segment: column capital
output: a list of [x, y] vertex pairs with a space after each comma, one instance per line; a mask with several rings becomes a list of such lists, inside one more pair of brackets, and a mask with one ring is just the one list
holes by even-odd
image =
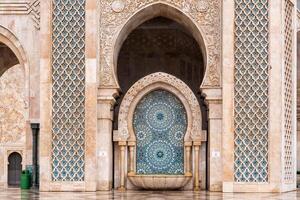
[[31, 129], [39, 129], [40, 128], [40, 124], [38, 123], [31, 123]]
[[194, 141], [193, 144], [194, 147], [197, 148], [195, 147], [199, 148], [201, 145], [201, 140], [200, 142], [196, 141]]
[[113, 107], [116, 102], [115, 98], [119, 95], [119, 93], [118, 89], [113, 89], [99, 88], [98, 90], [97, 101], [98, 103], [105, 104], [109, 104]]
[[205, 100], [208, 104], [210, 103], [221, 104], [222, 102], [222, 88], [204, 88], [200, 89], [201, 91], [202, 96], [206, 97], [205, 98]]
[[98, 97], [101, 96], [99, 97], [104, 96], [108, 96], [113, 97], [115, 98], [119, 96], [119, 89], [117, 88], [98, 88]]
[[118, 144], [120, 146], [126, 146], [127, 144], [127, 142], [125, 141], [119, 141]]
[[108, 104], [112, 107], [115, 105], [116, 101], [114, 97], [108, 96], [98, 96], [97, 99], [98, 104]]

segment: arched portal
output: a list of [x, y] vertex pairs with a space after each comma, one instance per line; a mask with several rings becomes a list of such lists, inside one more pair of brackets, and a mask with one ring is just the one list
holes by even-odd
[[8, 158], [8, 185], [11, 186], [16, 186], [20, 184], [20, 179], [22, 168], [22, 158], [20, 154], [16, 152], [14, 152], [10, 154]]
[[[21, 44], [14, 34], [9, 30], [1, 25], [0, 28], [0, 100], [0, 152], [13, 151], [16, 149], [23, 149], [31, 147], [31, 141], [27, 140], [26, 134], [29, 134], [30, 129], [26, 129], [29, 116], [29, 83], [30, 79], [29, 72], [29, 67], [27, 57]], [[7, 157], [4, 154], [0, 155], [0, 160], [4, 163], [0, 163], [0, 185], [19, 185], [19, 176], [21, 168], [18, 163], [21, 163], [20, 155], [18, 153], [14, 153]]]
[[[120, 106], [123, 102], [124, 96], [135, 83], [147, 75], [162, 72], [172, 75], [185, 83], [195, 95], [197, 103], [201, 109], [202, 120], [198, 122], [202, 130], [208, 130], [207, 117], [207, 108], [203, 98], [200, 93], [199, 88], [203, 81], [205, 72], [205, 53], [197, 40], [187, 27], [171, 19], [161, 16], [157, 16], [141, 24], [132, 31], [125, 40], [119, 50], [117, 65], [117, 76], [121, 92], [114, 110], [114, 129], [119, 131], [123, 130], [120, 124], [120, 118], [119, 113], [121, 113]], [[163, 140], [152, 141], [154, 146], [150, 145], [144, 149], [139, 146], [137, 141], [136, 168], [136, 173], [161, 174], [181, 174], [185, 174], [183, 167], [183, 163], [180, 164], [180, 160], [183, 160], [183, 148], [177, 148], [178, 159], [174, 161], [173, 169], [169, 168], [155, 170], [155, 164], [151, 166], [150, 162], [158, 161], [158, 157], [154, 158], [154, 151], [152, 151], [152, 161], [145, 154], [150, 149], [156, 148], [155, 145], [160, 141], [160, 146], [168, 141], [165, 136]], [[206, 154], [207, 143], [203, 142], [200, 149], [201, 159], [201, 186], [204, 190], [206, 186], [206, 167], [207, 163]], [[133, 184], [138, 185], [132, 177], [130, 177]], [[165, 148], [161, 147], [160, 148], [167, 152]], [[173, 136], [177, 130], [173, 130]], [[187, 179], [182, 179], [184, 183]]]
[[[207, 74], [208, 68], [206, 68], [209, 62], [209, 58], [207, 46], [206, 42], [205, 35], [201, 29], [198, 22], [191, 16], [184, 11], [180, 9], [172, 3], [160, 2], [156, 2], [154, 3], [150, 3], [144, 6], [142, 6], [137, 10], [128, 18], [126, 17], [120, 21], [125, 21], [114, 31], [116, 32], [112, 35], [109, 34], [108, 41], [103, 41], [103, 51], [104, 55], [100, 57], [103, 63], [103, 68], [101, 72], [101, 81], [100, 85], [108, 85], [116, 87], [119, 87], [119, 83], [121, 82], [118, 78], [117, 72], [119, 67], [118, 65], [119, 55], [124, 42], [133, 31], [146, 22], [152, 19], [161, 17], [171, 19], [182, 27], [194, 38], [195, 42], [201, 50], [203, 56], [203, 60], [205, 68], [205, 74]], [[107, 32], [103, 34], [106, 36]], [[214, 58], [212, 55], [210, 59]], [[107, 58], [106, 55], [110, 55]]]
[[[121, 188], [128, 188], [132, 187], [130, 183], [139, 188], [150, 189], [179, 189], [185, 187], [199, 189], [199, 171], [203, 171], [199, 168], [199, 164], [204, 156], [199, 152], [201, 144], [204, 140], [201, 124], [202, 120], [200, 108], [197, 98], [191, 89], [182, 81], [174, 76], [162, 72], [158, 72], [146, 76], [135, 83], [127, 92], [121, 104], [118, 118], [119, 126], [118, 131], [114, 136], [114, 141], [118, 141], [118, 148], [120, 151], [117, 157], [120, 157], [120, 182]], [[126, 159], [125, 153], [128, 144], [129, 152]], [[129, 180], [125, 187], [125, 180], [127, 176]], [[128, 174], [125, 172], [127, 166]]]
[[164, 17], [156, 17], [145, 22], [132, 31], [124, 42], [119, 53], [118, 59], [117, 72], [121, 93], [117, 101], [117, 105], [115, 108], [114, 119], [114, 129], [118, 128], [117, 120], [118, 118], [119, 106], [125, 94], [132, 85], [140, 79], [152, 73], [159, 72], [164, 72], [173, 75], [186, 83], [192, 90], [196, 96], [201, 107], [203, 120], [202, 123], [203, 129], [207, 129], [207, 109], [203, 98], [200, 93], [199, 89], [204, 77], [205, 71], [205, 60], [201, 49], [198, 43], [189, 30], [175, 21]]

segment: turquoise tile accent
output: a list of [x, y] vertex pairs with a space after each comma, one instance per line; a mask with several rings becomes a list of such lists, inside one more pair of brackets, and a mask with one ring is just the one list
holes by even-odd
[[178, 175], [184, 173], [184, 137], [187, 127], [187, 117], [185, 108], [178, 98], [170, 92], [163, 90], [155, 90], [145, 96], [138, 104], [135, 110], [133, 120], [133, 125], [137, 140], [137, 174], [163, 174]]

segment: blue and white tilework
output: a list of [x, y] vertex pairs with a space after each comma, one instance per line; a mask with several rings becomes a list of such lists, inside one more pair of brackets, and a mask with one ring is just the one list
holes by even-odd
[[52, 38], [53, 42], [52, 51], [52, 80], [53, 84], [52, 89], [52, 153], [52, 181], [84, 181], [85, 151], [85, 0], [53, 0]]
[[187, 117], [185, 109], [183, 105], [177, 97], [168, 91], [162, 90], [155, 90], [146, 95], [142, 99], [138, 104], [135, 110], [133, 120], [133, 125], [137, 140], [137, 174], [159, 174], [178, 175], [184, 173], [184, 137], [187, 127]]
[[252, 1], [248, 0], [235, 0], [235, 66], [234, 75], [235, 79], [234, 86], [234, 109], [235, 137], [234, 141], [235, 145], [234, 155], [235, 159], [234, 164], [234, 178], [236, 182], [268, 182], [268, 173], [269, 169], [268, 164], [268, 153], [269, 113], [269, 74], [270, 70], [269, 59], [269, 0]]

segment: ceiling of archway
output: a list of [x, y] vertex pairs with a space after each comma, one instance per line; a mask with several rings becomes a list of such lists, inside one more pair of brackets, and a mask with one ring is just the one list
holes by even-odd
[[13, 66], [20, 63], [19, 62], [18, 59], [11, 49], [3, 43], [0, 42], [0, 76], [8, 69]]

